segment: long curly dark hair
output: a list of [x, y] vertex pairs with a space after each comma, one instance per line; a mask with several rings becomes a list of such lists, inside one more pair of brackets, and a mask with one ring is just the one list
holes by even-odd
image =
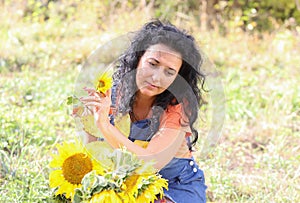
[[[183, 103], [184, 110], [189, 119], [189, 124], [192, 131], [192, 139], [189, 144], [190, 151], [198, 138], [198, 132], [193, 126], [198, 116], [199, 109], [203, 103], [203, 99], [201, 95], [203, 88], [205, 77], [200, 68], [203, 62], [203, 59], [197, 46], [194, 38], [185, 31], [179, 29], [170, 23], [157, 20], [153, 20], [142, 27], [139, 31], [135, 32], [129, 47], [119, 59], [117, 63], [117, 68], [113, 76], [118, 96], [116, 103], [117, 112], [123, 114], [131, 112], [137, 89], [136, 81], [136, 70], [139, 60], [150, 46], [158, 44], [163, 44], [169, 47], [173, 50], [181, 54], [183, 62], [181, 67], [179, 73], [169, 88], [155, 97], [154, 106], [161, 107], [158, 109], [165, 110], [170, 105], [175, 105], [179, 103]], [[161, 116], [161, 110], [160, 114], [154, 113], [152, 114]]]

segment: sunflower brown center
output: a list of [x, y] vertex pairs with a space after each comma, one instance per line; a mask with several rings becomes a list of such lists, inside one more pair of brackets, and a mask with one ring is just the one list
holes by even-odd
[[101, 80], [100, 80], [98, 84], [98, 88], [101, 88], [105, 86], [105, 81]]
[[80, 184], [82, 179], [84, 176], [86, 174], [91, 171], [92, 171], [92, 162], [90, 158], [85, 154], [81, 153], [77, 153], [79, 154], [76, 154], [67, 158], [64, 162], [62, 166], [63, 175], [64, 177], [69, 183], [74, 184]]

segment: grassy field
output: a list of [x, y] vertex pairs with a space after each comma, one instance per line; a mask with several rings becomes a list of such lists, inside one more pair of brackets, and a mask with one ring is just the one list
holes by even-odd
[[[27, 7], [21, 4], [0, 4], [0, 114], [0, 202], [49, 202], [50, 190], [48, 186], [49, 164], [55, 144], [75, 137], [75, 125], [65, 100], [73, 91], [75, 81], [78, 76], [81, 65], [96, 47], [122, 34], [136, 29], [150, 18], [151, 14], [137, 10], [119, 15], [107, 15], [107, 9], [98, 3], [85, 4], [75, 7], [62, 0], [63, 4], [51, 3], [46, 20], [42, 15], [44, 10], [36, 8], [35, 13], [28, 15], [25, 11], [35, 6]], [[195, 153], [200, 166], [206, 174], [207, 193], [208, 201], [215, 202], [297, 202], [300, 198], [300, 69], [300, 38], [287, 29], [280, 29], [272, 33], [257, 35], [248, 34], [236, 31], [222, 37], [216, 32], [202, 32], [192, 20], [187, 23], [177, 23], [193, 33], [203, 50], [215, 65], [223, 86], [226, 100], [225, 121], [220, 139], [209, 157], [204, 157], [199, 152]], [[200, 124], [201, 140], [205, 139], [211, 125], [212, 106], [209, 104], [203, 114], [206, 123]], [[131, 19], [140, 19], [139, 23]], [[208, 102], [211, 97], [207, 94]], [[203, 147], [199, 142], [199, 148]]]

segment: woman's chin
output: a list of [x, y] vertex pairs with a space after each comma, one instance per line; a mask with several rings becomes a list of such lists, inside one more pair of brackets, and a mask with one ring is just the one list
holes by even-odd
[[154, 97], [158, 95], [160, 93], [157, 91], [151, 90], [147, 88], [143, 88], [139, 90], [139, 93], [144, 96], [150, 97]]

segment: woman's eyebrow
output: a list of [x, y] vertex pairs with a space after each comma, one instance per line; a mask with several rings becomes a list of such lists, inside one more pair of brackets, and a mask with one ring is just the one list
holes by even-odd
[[[150, 60], [148, 59], [153, 60], [157, 63], [160, 63], [160, 61], [152, 56], [147, 59]], [[172, 68], [173, 67], [166, 66], [166, 68], [167, 68], [175, 72], [176, 72], [176, 69]]]
[[147, 59], [153, 60], [157, 63], [160, 63], [160, 61], [152, 56]]

